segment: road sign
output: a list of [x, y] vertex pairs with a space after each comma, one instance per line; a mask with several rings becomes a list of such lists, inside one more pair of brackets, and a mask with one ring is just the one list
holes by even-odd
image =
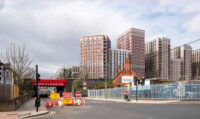
[[82, 94], [79, 92], [75, 92], [75, 96], [78, 98], [82, 97]]
[[51, 101], [52, 100], [56, 100], [60, 99], [60, 94], [58, 93], [51, 93], [50, 96]]
[[125, 95], [128, 96], [129, 94], [129, 92], [127, 91], [125, 91]]

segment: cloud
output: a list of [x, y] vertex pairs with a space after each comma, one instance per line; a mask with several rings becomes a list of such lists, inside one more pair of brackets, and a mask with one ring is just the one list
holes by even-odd
[[151, 40], [156, 36], [165, 36], [172, 39], [172, 45], [176, 46], [198, 38], [199, 30], [199, 16], [198, 14], [200, 9], [196, 1], [180, 1], [176, 0], [172, 2], [152, 0], [151, 1], [145, 0], [145, 2], [138, 0], [133, 1], [131, 0], [120, 1], [118, 0], [114, 2], [104, 0], [98, 1], [56, 1], [52, 0], [48, 1], [35, 0], [29, 1], [24, 0], [14, 1], [7, 0], [7, 1], [0, 3], [0, 39], [1, 43], [0, 46], [3, 51], [12, 42], [19, 45], [25, 43], [28, 51], [35, 64], [38, 64], [44, 77], [50, 77], [53, 75], [57, 68], [65, 66], [67, 67], [80, 64], [80, 38], [85, 35], [102, 34], [108, 35], [111, 40], [113, 48], [116, 48], [116, 40], [118, 36], [129, 28], [134, 27], [144, 29], [146, 34], [146, 42]]
[[191, 20], [187, 22], [184, 26], [186, 30], [190, 33], [199, 33], [200, 29], [200, 14], [199, 14], [195, 16], [191, 19], [189, 19]]

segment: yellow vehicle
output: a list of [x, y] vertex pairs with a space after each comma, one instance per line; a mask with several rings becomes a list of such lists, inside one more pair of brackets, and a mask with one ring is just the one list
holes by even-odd
[[64, 98], [63, 100], [63, 104], [66, 105], [74, 105], [74, 99], [72, 98]]

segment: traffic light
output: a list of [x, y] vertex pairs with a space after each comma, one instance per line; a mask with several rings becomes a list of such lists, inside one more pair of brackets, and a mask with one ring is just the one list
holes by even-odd
[[36, 73], [36, 79], [39, 83], [40, 79], [40, 75], [37, 71]]
[[145, 85], [145, 77], [142, 77], [141, 79], [141, 83], [140, 83], [142, 86]]

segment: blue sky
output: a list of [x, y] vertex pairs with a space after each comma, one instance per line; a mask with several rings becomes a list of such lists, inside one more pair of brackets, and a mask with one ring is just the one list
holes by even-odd
[[[5, 48], [9, 47], [10, 43], [15, 43], [18, 45], [25, 43], [30, 56], [33, 60], [33, 64], [38, 64], [43, 77], [50, 77], [55, 73], [58, 68], [72, 66], [80, 64], [80, 38], [85, 35], [102, 34], [108, 35], [110, 37], [112, 44], [112, 48], [116, 48], [116, 38], [122, 33], [131, 27], [139, 28], [145, 30], [145, 42], [150, 41], [157, 37], [166, 37], [170, 38], [172, 47], [178, 46], [200, 38], [200, 0], [112, 0], [66, 0], [68, 1], [60, 0], [18, 0], [20, 1], [12, 0], [0, 0], [0, 52], [5, 53]], [[200, 42], [190, 45], [195, 49], [200, 47]]]

